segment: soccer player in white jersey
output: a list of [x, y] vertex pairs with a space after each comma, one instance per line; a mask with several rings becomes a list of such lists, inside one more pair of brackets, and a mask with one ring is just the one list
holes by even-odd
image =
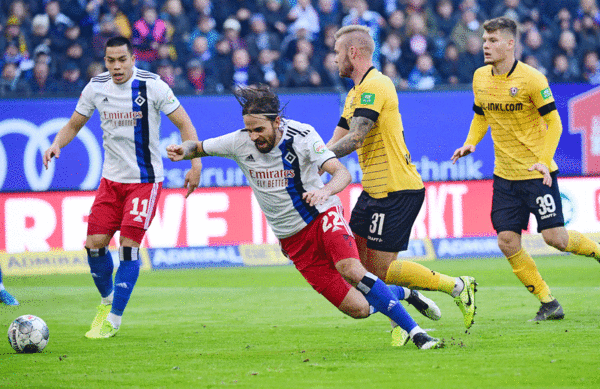
[[[105, 65], [108, 71], [93, 78], [84, 89], [73, 114], [68, 123], [59, 131], [50, 147], [45, 151], [43, 164], [47, 167], [52, 157], [59, 158], [61, 149], [69, 143], [86, 123], [95, 110], [99, 110], [105, 153], [102, 177], [89, 217], [86, 244], [91, 274], [101, 296], [101, 303], [86, 337], [96, 339], [107, 338], [115, 335], [120, 327], [122, 315], [138, 277], [140, 268], [139, 249], [142, 239], [154, 216], [163, 181], [163, 167], [159, 147], [161, 111], [177, 126], [183, 140], [197, 140], [196, 131], [188, 115], [166, 83], [155, 74], [137, 68], [130, 41], [122, 37], [114, 37], [107, 42], [105, 52]], [[120, 264], [116, 272], [113, 286], [113, 261], [108, 249], [109, 243], [116, 230], [120, 230]], [[200, 159], [193, 159], [191, 170], [187, 173], [184, 185], [190, 194], [199, 184], [201, 165]]]
[[[349, 172], [326, 146], [313, 127], [293, 120], [287, 120], [280, 117], [279, 99], [265, 84], [255, 87], [237, 89], [236, 96], [241, 105], [245, 128], [219, 137], [202, 141], [186, 141], [179, 145], [167, 146], [168, 157], [173, 161], [208, 156], [223, 156], [235, 160], [244, 173], [271, 228], [280, 241], [282, 250], [292, 261], [311, 286], [341, 311], [355, 318], [364, 318], [376, 311], [383, 312], [408, 333], [418, 348], [425, 349], [442, 347], [443, 342], [430, 336], [417, 325], [385, 283], [367, 271], [360, 262], [354, 238], [344, 218], [340, 200], [335, 194], [344, 189], [352, 180]], [[333, 176], [327, 184], [323, 184], [318, 173], [320, 168]]]

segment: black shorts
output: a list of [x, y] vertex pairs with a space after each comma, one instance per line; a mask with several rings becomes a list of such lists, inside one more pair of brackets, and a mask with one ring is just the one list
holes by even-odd
[[368, 248], [387, 252], [399, 252], [407, 249], [412, 227], [419, 213], [425, 198], [425, 189], [409, 190], [389, 193], [386, 198], [376, 199], [371, 197], [363, 190], [351, 214], [350, 227], [355, 234], [366, 239]]
[[564, 226], [564, 222], [561, 197], [557, 180], [557, 171], [551, 173], [552, 183], [550, 187], [544, 185], [542, 179], [516, 180], [507, 180], [494, 175], [491, 218], [494, 229], [498, 232], [505, 231], [511, 231], [521, 234], [522, 230], [527, 229], [530, 213], [535, 215], [538, 225], [538, 232], [547, 229]]

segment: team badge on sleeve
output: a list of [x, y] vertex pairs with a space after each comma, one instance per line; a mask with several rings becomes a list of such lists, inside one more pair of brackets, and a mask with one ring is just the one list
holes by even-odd
[[361, 94], [361, 105], [373, 105], [375, 100], [375, 94], [366, 92]]
[[176, 98], [173, 92], [169, 92], [169, 94], [167, 96], [167, 102], [170, 104], [174, 103], [176, 100]]
[[552, 97], [552, 94], [549, 87], [547, 88], [546, 88], [541, 91], [541, 95], [544, 100], [548, 99], [548, 98]]
[[313, 144], [313, 148], [316, 154], [322, 154], [326, 151], [326, 147], [324, 143], [320, 141], [318, 141]]

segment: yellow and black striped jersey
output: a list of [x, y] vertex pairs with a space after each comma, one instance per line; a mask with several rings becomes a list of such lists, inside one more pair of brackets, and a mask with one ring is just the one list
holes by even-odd
[[[476, 114], [483, 115], [491, 130], [495, 153], [495, 165], [494, 174], [509, 180], [522, 180], [540, 178], [540, 173], [536, 171], [528, 172], [529, 168], [540, 160], [544, 149], [544, 142], [548, 126], [542, 117], [556, 109], [555, 102], [545, 76], [537, 70], [530, 66], [519, 61], [515, 61], [514, 65], [508, 73], [501, 75], [494, 75], [492, 65], [484, 66], [476, 70], [473, 80], [474, 104], [473, 108]], [[554, 171], [559, 169], [553, 159], [549, 171]]]
[[387, 197], [388, 193], [406, 190], [417, 190], [425, 187], [415, 166], [411, 161], [411, 157], [404, 140], [404, 132], [398, 105], [398, 96], [391, 79], [372, 67], [367, 72], [359, 84], [355, 86], [347, 95], [342, 116], [338, 125], [343, 128], [349, 129], [352, 118], [362, 116], [373, 120], [375, 124], [367, 135], [361, 147], [356, 150], [363, 174], [362, 183], [363, 188], [372, 198], [382, 198]]

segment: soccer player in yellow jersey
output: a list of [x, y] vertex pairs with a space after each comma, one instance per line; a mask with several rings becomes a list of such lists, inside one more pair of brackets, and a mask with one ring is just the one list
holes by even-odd
[[473, 152], [490, 126], [495, 152], [495, 163], [491, 219], [498, 236], [498, 245], [510, 263], [516, 276], [541, 302], [541, 307], [533, 320], [563, 319], [564, 315], [562, 307], [552, 295], [548, 286], [542, 278], [532, 258], [521, 246], [521, 231], [527, 228], [530, 213], [534, 214], [545, 242], [561, 251], [565, 251], [600, 259], [600, 246], [578, 232], [565, 230], [557, 178], [558, 168], [553, 158], [563, 129], [547, 79], [537, 70], [515, 59], [516, 23], [510, 19], [502, 17], [486, 21], [484, 25], [483, 44], [485, 65], [476, 71], [473, 78], [474, 104], [473, 108], [475, 112], [468, 136], [463, 146], [455, 151], [452, 157], [453, 162]]
[[[404, 140], [404, 132], [398, 106], [398, 96], [391, 80], [373, 67], [372, 58], [374, 43], [367, 27], [353, 25], [341, 28], [336, 34], [335, 50], [340, 76], [351, 78], [356, 85], [348, 94], [342, 116], [327, 147], [340, 158], [356, 150], [363, 175], [362, 182], [363, 190], [352, 212], [350, 225], [356, 239], [361, 261], [367, 269], [389, 284], [399, 285], [406, 288], [442, 291], [452, 296], [463, 313], [465, 325], [468, 329], [472, 325], [475, 312], [475, 281], [473, 277], [452, 277], [435, 272], [417, 263], [398, 260], [398, 253], [407, 249], [411, 229], [424, 201], [425, 191], [422, 180], [414, 165]], [[422, 294], [413, 290], [405, 292], [406, 300], [431, 319], [440, 319], [420, 307], [427, 303]]]

